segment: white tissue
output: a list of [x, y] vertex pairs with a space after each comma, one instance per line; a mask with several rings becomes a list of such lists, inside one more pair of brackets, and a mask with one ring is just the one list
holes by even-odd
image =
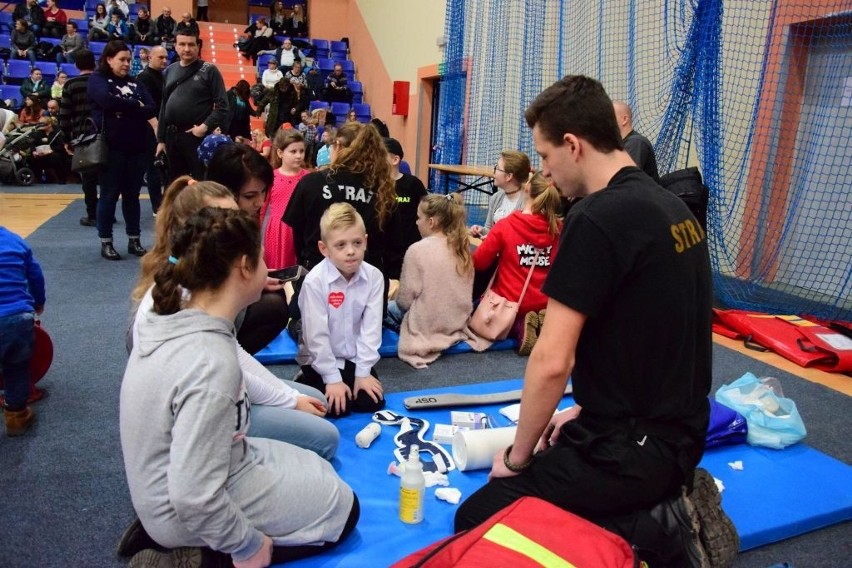
[[744, 468], [743, 463], [740, 459], [736, 461], [728, 463], [729, 467], [734, 470], [739, 471], [743, 471]]
[[516, 403], [505, 407], [499, 410], [499, 413], [503, 415], [513, 423], [517, 423], [519, 417], [520, 407], [520, 403]]
[[456, 488], [444, 487], [446, 488], [440, 488], [435, 490], [435, 496], [440, 500], [442, 500], [454, 505], [456, 505], [459, 503], [461, 496], [461, 491]]

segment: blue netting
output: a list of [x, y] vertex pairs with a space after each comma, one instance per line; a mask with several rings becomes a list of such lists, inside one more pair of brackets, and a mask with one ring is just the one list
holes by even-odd
[[[531, 135], [523, 121], [523, 110], [541, 90], [564, 74], [586, 74], [600, 79], [613, 99], [626, 100], [633, 108], [635, 128], [654, 142], [661, 174], [697, 164], [711, 193], [708, 227], [717, 298], [727, 306], [780, 313], [808, 314], [852, 321], [852, 139], [852, 4], [850, 0], [730, 2], [719, 0], [531, 0], [511, 2], [496, 0], [447, 0], [447, 47], [441, 91], [438, 142], [432, 160], [442, 163], [492, 165], [503, 148], [532, 152]], [[465, 197], [474, 210], [486, 202], [483, 193]], [[433, 177], [432, 188], [444, 187]]]

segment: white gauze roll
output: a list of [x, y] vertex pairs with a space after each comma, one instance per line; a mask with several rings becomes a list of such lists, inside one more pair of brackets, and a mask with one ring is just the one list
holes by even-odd
[[479, 430], [459, 430], [454, 436], [452, 447], [453, 458], [460, 471], [469, 471], [490, 468], [492, 464], [494, 454], [499, 450], [508, 446], [513, 443], [517, 427], [505, 427], [501, 428], [491, 428]]

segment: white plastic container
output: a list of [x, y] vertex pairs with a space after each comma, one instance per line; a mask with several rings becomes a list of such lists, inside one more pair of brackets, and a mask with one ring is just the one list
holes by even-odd
[[419, 459], [419, 446], [412, 445], [408, 461], [405, 462], [400, 485], [399, 516], [402, 523], [415, 524], [423, 520], [424, 497], [425, 491], [425, 480], [422, 468], [422, 464]]

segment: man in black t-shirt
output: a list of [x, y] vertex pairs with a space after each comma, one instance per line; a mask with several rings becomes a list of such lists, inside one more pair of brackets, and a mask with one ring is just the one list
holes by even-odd
[[395, 181], [396, 197], [396, 207], [388, 221], [386, 232], [387, 247], [384, 260], [385, 273], [388, 278], [399, 281], [403, 260], [408, 247], [420, 240], [421, 236], [416, 225], [417, 211], [420, 200], [428, 194], [423, 183], [415, 176], [401, 173], [399, 169], [400, 163], [404, 156], [402, 146], [395, 138], [384, 138], [385, 146], [388, 151], [388, 159], [392, 169], [392, 176]]
[[[587, 77], [568, 76], [542, 92], [525, 112], [543, 170], [565, 197], [584, 197], [566, 216], [558, 252], [543, 288], [549, 299], [546, 318], [526, 369], [520, 417], [514, 443], [494, 457], [490, 481], [459, 508], [455, 521], [456, 531], [471, 528], [520, 497], [532, 494], [614, 531], [643, 550], [643, 559], [664, 565], [723, 566], [731, 563], [739, 547], [735, 529], [722, 511], [713, 477], [696, 467], [702, 456], [709, 414], [708, 394], [711, 382], [711, 274], [706, 236], [686, 206], [638, 169], [623, 148], [611, 102], [600, 83]], [[554, 416], [569, 375], [572, 379], [576, 406]]]
[[639, 167], [655, 181], [659, 183], [659, 173], [654, 148], [650, 141], [644, 136], [633, 129], [633, 119], [632, 110], [628, 104], [622, 101], [614, 101], [613, 106], [624, 149]]

